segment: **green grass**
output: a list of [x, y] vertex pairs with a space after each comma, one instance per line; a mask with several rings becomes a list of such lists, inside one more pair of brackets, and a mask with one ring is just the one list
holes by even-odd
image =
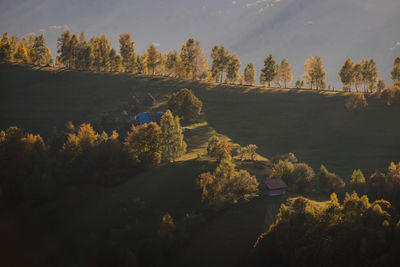
[[[149, 91], [159, 102], [156, 109], [164, 110], [169, 94], [184, 87], [192, 89], [203, 102], [203, 115], [197, 124], [185, 126], [185, 136], [190, 153], [173, 166], [164, 166], [142, 174], [115, 188], [72, 187], [63, 191], [57, 201], [33, 208], [16, 215], [18, 219], [16, 223], [10, 218], [11, 231], [3, 240], [13, 239], [12, 233], [18, 232], [21, 239], [0, 247], [11, 260], [16, 252], [26, 252], [27, 258], [18, 258], [19, 265], [40, 265], [51, 257], [60, 258], [71, 264], [85, 257], [80, 250], [90, 255], [93, 244], [101, 245], [116, 235], [124, 236], [124, 229], [138, 227], [137, 231], [150, 235], [156, 235], [161, 215], [169, 211], [176, 220], [200, 207], [200, 192], [194, 181], [201, 172], [214, 170], [216, 164], [203, 157], [206, 142], [211, 135], [218, 133], [231, 138], [233, 142], [243, 145], [256, 144], [260, 155], [269, 158], [279, 154], [294, 152], [298, 158], [316, 168], [323, 164], [330, 170], [348, 179], [354, 169], [362, 169], [367, 175], [376, 169], [385, 169], [391, 161], [400, 161], [399, 142], [400, 123], [397, 123], [400, 107], [386, 107], [377, 99], [369, 97], [367, 110], [357, 113], [348, 113], [343, 106], [347, 95], [342, 93], [312, 92], [305, 90], [263, 89], [256, 87], [223, 85], [186, 80], [139, 75], [40, 70], [17, 66], [0, 65], [0, 128], [4, 129], [11, 125], [17, 125], [31, 132], [49, 136], [54, 126], [61, 130], [68, 120], [76, 123], [97, 121], [104, 113], [118, 112], [127, 104], [129, 96], [134, 93], [143, 98]], [[260, 197], [247, 203], [235, 205], [209, 220], [185, 248], [177, 262], [182, 265], [201, 266], [234, 265], [243, 259], [259, 235], [272, 220], [280, 204], [287, 197], [277, 198]], [[261, 180], [268, 175], [267, 162], [240, 162], [238, 167], [247, 169]], [[136, 225], [131, 219], [139, 204], [144, 206], [143, 213], [147, 225]]]
[[[212, 129], [219, 133], [229, 137], [235, 142], [244, 145], [255, 143], [259, 148], [259, 153], [268, 158], [278, 154], [293, 152], [303, 161], [318, 169], [321, 164], [325, 164], [329, 170], [337, 173], [347, 179], [355, 168], [359, 168], [368, 174], [377, 169], [385, 169], [391, 161], [400, 161], [399, 140], [400, 124], [396, 123], [400, 112], [400, 107], [386, 107], [377, 99], [368, 97], [369, 106], [364, 112], [350, 113], [343, 108], [346, 97], [343, 93], [332, 94], [311, 92], [306, 90], [263, 90], [257, 87], [221, 85], [159, 77], [151, 77], [140, 75], [76, 72], [64, 71], [59, 72], [35, 70], [19, 66], [10, 66], [0, 65], [1, 98], [0, 103], [0, 129], [13, 125], [20, 126], [27, 130], [46, 136], [50, 134], [54, 126], [61, 130], [69, 119], [75, 123], [97, 121], [103, 113], [120, 111], [128, 103], [128, 98], [133, 92], [142, 98], [149, 91], [159, 102], [158, 110], [165, 109], [166, 100], [171, 93], [183, 87], [191, 88], [204, 103], [204, 120], [209, 124], [197, 126], [205, 131]], [[203, 135], [198, 135], [196, 145], [204, 141]]]

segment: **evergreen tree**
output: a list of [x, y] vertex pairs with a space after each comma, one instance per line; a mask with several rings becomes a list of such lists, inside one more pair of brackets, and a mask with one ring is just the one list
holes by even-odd
[[136, 63], [137, 71], [140, 73], [144, 73], [146, 70], [146, 64], [145, 66], [146, 59], [146, 55], [138, 55], [136, 58]]
[[197, 70], [196, 59], [196, 47], [194, 39], [190, 38], [186, 43], [182, 45], [181, 51], [181, 55], [180, 56], [182, 60], [185, 76], [187, 78], [195, 78]]
[[391, 78], [393, 81], [395, 85], [399, 85], [400, 87], [400, 57], [398, 57], [394, 60], [393, 67], [391, 74]]
[[230, 59], [227, 66], [227, 80], [230, 82], [236, 82], [239, 76], [239, 71], [241, 67], [241, 63], [239, 58], [235, 52], [230, 58]]
[[278, 67], [271, 53], [265, 60], [264, 62], [264, 66], [261, 70], [261, 75], [260, 82], [262, 83], [265, 82], [263, 81], [268, 82], [268, 87], [271, 87], [271, 82], [274, 80], [278, 73]]
[[119, 36], [120, 52], [120, 53], [122, 57], [122, 64], [126, 72], [127, 70], [131, 72], [134, 70], [132, 63], [135, 59], [135, 43], [132, 39], [130, 33], [124, 33]]
[[51, 64], [52, 60], [52, 56], [50, 50], [46, 47], [46, 43], [45, 38], [43, 34], [34, 37], [34, 42], [29, 52], [32, 63], [38, 65], [47, 64]]
[[122, 64], [122, 57], [118, 54], [114, 48], [113, 47], [110, 51], [110, 68], [111, 72], [119, 72], [121, 70]]
[[25, 47], [25, 43], [22, 39], [18, 46], [16, 53], [14, 57], [18, 62], [29, 63], [29, 58], [27, 48]]
[[283, 59], [279, 67], [278, 74], [279, 80], [284, 84], [285, 88], [287, 88], [287, 84], [289, 84], [292, 82], [293, 76], [292, 70], [289, 62], [285, 59]]
[[178, 64], [179, 56], [176, 50], [175, 50], [168, 52], [166, 63], [166, 69], [169, 73], [170, 75], [172, 74], [176, 76], [176, 75], [180, 75], [179, 74]]
[[70, 31], [68, 30], [64, 32], [63, 32], [57, 41], [57, 52], [59, 55], [59, 61], [64, 64], [67, 68], [70, 68], [69, 64], [70, 62], [71, 57], [70, 42], [72, 37]]
[[146, 64], [148, 69], [151, 70], [151, 74], [154, 75], [155, 73], [156, 68], [160, 63], [160, 54], [152, 42], [149, 47], [147, 51], [147, 57]]
[[344, 86], [342, 87], [345, 89], [351, 90], [351, 87], [354, 82], [355, 76], [355, 72], [354, 67], [355, 69], [354, 63], [349, 57], [345, 62], [343, 66], [341, 68], [339, 74], [341, 81], [342, 82]]
[[180, 124], [178, 116], [173, 116], [170, 110], [167, 110], [161, 119], [160, 125], [162, 133], [163, 143], [163, 158], [170, 162], [174, 162], [178, 158], [183, 155], [186, 151], [187, 146], [184, 140], [184, 136], [182, 132], [182, 128]]
[[111, 45], [110, 42], [105, 35], [102, 35], [98, 37], [92, 37], [90, 41], [91, 46], [92, 44], [93, 52], [93, 66], [96, 71], [109, 71], [110, 67], [110, 57], [109, 57], [111, 49]]
[[14, 57], [17, 51], [19, 42], [17, 37], [14, 34], [11, 38], [10, 44], [11, 46], [11, 57], [13, 61], [14, 59]]
[[252, 85], [256, 82], [255, 78], [256, 74], [256, 71], [253, 63], [249, 63], [245, 68], [244, 73], [244, 81], [248, 84]]
[[1, 38], [0, 45], [0, 62], [7, 62], [12, 60], [12, 49], [10, 41], [8, 35], [8, 33], [3, 33], [2, 40]]
[[79, 47], [80, 43], [79, 42], [79, 38], [77, 34], [74, 34], [71, 38], [71, 39], [68, 46], [70, 50], [69, 53], [70, 53], [69, 64], [69, 68], [74, 69], [78, 69], [79, 61], [78, 55], [79, 53]]

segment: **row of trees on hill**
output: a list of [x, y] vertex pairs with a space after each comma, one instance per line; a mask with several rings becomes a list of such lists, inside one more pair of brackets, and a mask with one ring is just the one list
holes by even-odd
[[[355, 64], [349, 57], [340, 69], [339, 74], [341, 81], [342, 81], [344, 90], [350, 91], [353, 85], [356, 91], [362, 87], [364, 90], [372, 92], [377, 89], [378, 91], [382, 91], [386, 86], [385, 81], [379, 77], [379, 73], [375, 62], [373, 59], [369, 60], [362, 59], [359, 63]], [[400, 78], [400, 57], [395, 59], [392, 74], [392, 78], [394, 83], [398, 83]]]
[[46, 46], [46, 42], [45, 38], [43, 34], [37, 36], [33, 35], [29, 35], [28, 39], [24, 37], [20, 40], [15, 36], [12, 36], [10, 40], [8, 33], [4, 33], [0, 41], [0, 62], [14, 62], [31, 64], [36, 65], [45, 65], [52, 64], [53, 58], [50, 49]]
[[[161, 53], [153, 43], [142, 55], [135, 52], [135, 43], [129, 33], [124, 33], [119, 36], [119, 53], [111, 46], [111, 42], [105, 35], [95, 36], [87, 40], [84, 33], [74, 35], [68, 30], [61, 34], [57, 42], [57, 64], [73, 70], [84, 70], [139, 73], [144, 73], [154, 75], [166, 75], [183, 78], [194, 79], [206, 79], [211, 81], [246, 84], [253, 85], [256, 81], [256, 71], [253, 63], [247, 64], [242, 75], [239, 72], [242, 66], [239, 56], [235, 53], [232, 53], [222, 45], [213, 47], [210, 56], [212, 60], [210, 69], [208, 59], [199, 41], [191, 38], [182, 44], [180, 51], [173, 50], [166, 54]], [[4, 33], [0, 44], [0, 61], [31, 63], [39, 65], [49, 64], [53, 61], [50, 51], [45, 44], [44, 34], [37, 36], [31, 35], [28, 40], [23, 37], [20, 42], [15, 35], [10, 40], [7, 33]], [[373, 59], [368, 60], [362, 59], [357, 65], [349, 58], [340, 69], [339, 74], [344, 90], [358, 89], [362, 88], [366, 91], [383, 90], [386, 86], [384, 80], [380, 78], [376, 64]], [[287, 88], [293, 82], [293, 72], [289, 61], [283, 58], [279, 65], [271, 53], [265, 60], [258, 79], [262, 85], [267, 84]], [[307, 86], [311, 89], [317, 89], [326, 88], [326, 72], [321, 58], [311, 56], [304, 61], [305, 72], [302, 79], [298, 78], [295, 83], [296, 88]], [[400, 84], [400, 57], [395, 59], [391, 76], [395, 84]]]

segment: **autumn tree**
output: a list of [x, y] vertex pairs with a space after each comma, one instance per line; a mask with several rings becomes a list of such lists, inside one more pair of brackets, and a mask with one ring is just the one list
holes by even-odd
[[377, 81], [379, 76], [379, 75], [375, 61], [372, 59], [368, 61], [367, 61], [363, 64], [362, 73], [364, 86], [364, 90], [368, 89], [371, 93], [372, 92], [375, 90]]
[[364, 193], [365, 191], [366, 181], [364, 175], [360, 169], [356, 170], [354, 170], [351, 177], [350, 182], [351, 189], [359, 193]]
[[211, 58], [213, 59], [211, 73], [212, 71], [212, 77], [216, 79], [216, 82], [221, 81], [219, 82], [223, 82], [223, 73], [226, 72], [228, 63], [229, 63], [230, 58], [230, 54], [228, 50], [222, 45], [220, 46], [214, 46], [211, 53]]
[[171, 75], [178, 76], [182, 76], [183, 68], [183, 64], [181, 59], [176, 50], [175, 50], [168, 52], [165, 65], [167, 72]]
[[377, 89], [380, 94], [386, 87], [386, 84], [384, 79], [381, 78], [381, 80], [380, 78], [377, 84]]
[[393, 80], [394, 84], [400, 86], [400, 57], [398, 57], [394, 60], [393, 67], [391, 74], [391, 79]]
[[253, 144], [251, 144], [245, 147], [241, 147], [239, 151], [240, 160], [250, 160], [254, 161], [256, 156], [256, 150], [258, 149], [257, 145]]
[[198, 78], [203, 79], [207, 78], [210, 70], [209, 69], [209, 65], [207, 57], [202, 47], [201, 46], [199, 41], [197, 40], [195, 44], [195, 74], [195, 78]]
[[194, 94], [191, 90], [184, 88], [179, 91], [172, 94], [168, 102], [168, 107], [174, 115], [176, 115], [183, 119], [183, 121], [188, 122], [194, 122], [199, 117], [202, 107], [202, 103]]
[[248, 84], [253, 85], [256, 81], [256, 70], [253, 63], [249, 63], [245, 68], [244, 73], [244, 81]]
[[117, 72], [121, 70], [122, 66], [122, 57], [118, 54], [114, 48], [113, 47], [110, 51], [110, 56], [109, 54], [110, 60], [110, 71], [113, 72]]
[[130, 33], [124, 33], [119, 36], [120, 52], [120, 53], [122, 57], [122, 65], [125, 71], [133, 72], [134, 71], [135, 59], [135, 42], [133, 41]]
[[300, 89], [301, 87], [302, 89], [304, 85], [304, 81], [299, 78], [298, 78], [295, 83], [295, 88]]
[[359, 63], [354, 66], [354, 85], [357, 92], [359, 90], [357, 89], [363, 85], [363, 75], [362, 71], [365, 61], [363, 58]]
[[96, 71], [109, 71], [110, 69], [110, 62], [111, 64], [110, 58], [111, 44], [107, 37], [105, 35], [101, 35], [101, 36], [91, 38], [90, 43], [92, 45], [93, 49], [93, 66]]
[[197, 62], [196, 55], [197, 57], [196, 48], [196, 44], [194, 38], [189, 38], [186, 43], [182, 45], [180, 57], [181, 57], [183, 65], [183, 72], [185, 77], [194, 79], [196, 78], [197, 70]]
[[271, 87], [271, 83], [275, 78], [278, 74], [278, 66], [271, 53], [266, 59], [265, 59], [263, 68], [261, 70], [260, 79], [260, 83], [268, 82], [268, 87]]
[[10, 41], [8, 35], [8, 33], [3, 33], [2, 38], [0, 41], [0, 61], [7, 62], [7, 61], [11, 61], [12, 57], [12, 49]]
[[235, 52], [230, 58], [227, 64], [227, 70], [226, 68], [227, 73], [227, 77], [226, 77], [229, 82], [236, 82], [239, 76], [239, 71], [241, 67], [241, 63], [239, 58], [237, 54]]
[[152, 122], [150, 123], [137, 126], [132, 126], [131, 130], [128, 133], [128, 135], [125, 140], [124, 146], [130, 157], [134, 162], [143, 166], [147, 167], [159, 164], [162, 158], [162, 149], [163, 141], [161, 128], [156, 123]]
[[25, 63], [29, 63], [30, 61], [28, 54], [27, 48], [26, 48], [25, 44], [26, 40], [24, 39], [22, 40], [21, 40], [17, 48], [17, 50], [14, 57], [16, 61]]
[[214, 136], [210, 137], [208, 141], [207, 152], [210, 157], [215, 159], [219, 162], [223, 160], [224, 159], [231, 159], [232, 144], [225, 138], [221, 139], [218, 137], [214, 135]]
[[178, 158], [182, 156], [186, 151], [187, 144], [184, 140], [184, 137], [181, 125], [178, 116], [173, 116], [170, 110], [167, 110], [164, 114], [161, 119], [160, 125], [162, 133], [162, 139], [163, 143], [162, 148], [162, 152], [163, 158], [170, 162], [174, 162]]
[[278, 74], [279, 80], [284, 84], [285, 88], [287, 88], [287, 84], [289, 84], [292, 82], [293, 76], [292, 70], [289, 62], [285, 59], [284, 58], [281, 62], [280, 66], [279, 64]]
[[241, 200], [247, 200], [258, 195], [258, 183], [255, 177], [246, 171], [242, 170], [237, 171], [234, 164], [229, 159], [225, 158], [218, 165], [213, 174], [207, 173], [200, 175], [199, 180], [199, 184], [202, 190], [202, 201], [215, 208], [219, 209], [227, 205], [236, 203]]
[[63, 32], [59, 38], [57, 40], [57, 52], [59, 55], [59, 61], [65, 65], [68, 69], [70, 67], [69, 65], [71, 57], [71, 55], [70, 42], [72, 37], [70, 31], [68, 30], [64, 32]]
[[328, 171], [324, 165], [321, 165], [320, 169], [318, 173], [318, 183], [319, 189], [323, 192], [328, 193], [337, 192], [343, 189], [344, 189], [345, 185], [344, 181], [338, 176], [335, 174]]
[[4, 131], [0, 131], [0, 201], [4, 201], [7, 206], [13, 206], [20, 203], [26, 197], [25, 192], [25, 187], [28, 181], [38, 176], [39, 180], [45, 175], [45, 170], [47, 162], [47, 156], [48, 150], [42, 138], [38, 135], [30, 134], [17, 127], [10, 127]]
[[326, 74], [322, 60], [320, 57], [315, 57], [312, 66], [312, 70], [310, 74], [311, 78], [314, 83], [317, 90], [321, 88], [325, 88], [326, 86]]
[[340, 79], [344, 86], [343, 88], [350, 91], [355, 78], [354, 63], [351, 59], [352, 58], [348, 58], [345, 62], [343, 66], [341, 68], [339, 72]]
[[156, 68], [160, 63], [160, 54], [157, 49], [153, 43], [151, 43], [147, 51], [147, 53], [146, 64], [148, 69], [151, 70], [151, 74], [154, 75], [155, 73]]

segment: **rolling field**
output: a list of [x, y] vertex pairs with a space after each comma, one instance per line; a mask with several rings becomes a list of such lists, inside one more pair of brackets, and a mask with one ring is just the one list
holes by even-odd
[[[258, 87], [235, 86], [159, 77], [151, 77], [139, 75], [77, 72], [59, 72], [34, 70], [25, 67], [0, 65], [1, 96], [0, 101], [0, 128], [4, 129], [11, 125], [17, 125], [29, 131], [46, 136], [50, 134], [54, 126], [61, 130], [68, 120], [76, 123], [97, 121], [103, 114], [122, 110], [133, 93], [142, 98], [149, 91], [159, 102], [157, 109], [164, 110], [166, 101], [171, 93], [185, 87], [192, 89], [203, 102], [204, 119], [209, 124], [197, 126], [200, 133], [202, 126], [205, 133], [212, 129], [219, 133], [229, 137], [235, 142], [244, 145], [255, 143], [259, 148], [258, 152], [263, 156], [269, 157], [290, 152], [295, 153], [299, 159], [316, 168], [323, 164], [347, 180], [354, 169], [360, 168], [368, 175], [376, 169], [386, 169], [390, 161], [400, 161], [400, 142], [399, 138], [400, 126], [397, 122], [400, 111], [400, 107], [386, 107], [379, 100], [372, 97], [367, 98], [369, 106], [364, 112], [352, 113], [345, 110], [344, 105], [346, 97], [343, 93], [313, 92], [306, 90], [262, 89]], [[196, 137], [200, 143], [207, 140], [200, 135]]]

